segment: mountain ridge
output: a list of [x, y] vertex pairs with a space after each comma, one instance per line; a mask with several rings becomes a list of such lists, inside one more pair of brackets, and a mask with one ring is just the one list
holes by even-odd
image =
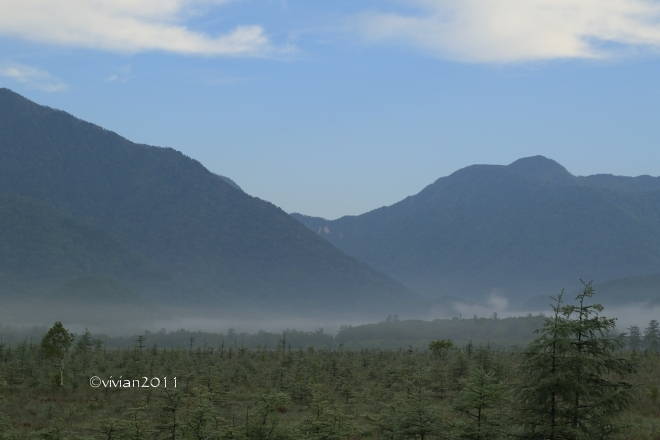
[[0, 89], [0, 192], [13, 196], [27, 196], [54, 207], [60, 212], [107, 233], [132, 252], [144, 258], [182, 282], [180, 297], [185, 304], [251, 303], [269, 309], [276, 306], [286, 310], [354, 310], [410, 308], [423, 307], [424, 299], [382, 273], [347, 255], [309, 231], [275, 205], [248, 195], [235, 185], [210, 172], [198, 162], [173, 149], [133, 143], [110, 131], [78, 119], [65, 112], [38, 105], [6, 89]]
[[397, 279], [414, 290], [430, 296], [449, 295], [469, 298], [482, 298], [493, 292], [504, 292], [519, 302], [536, 290], [550, 293], [581, 278], [604, 280], [612, 278], [653, 273], [660, 267], [660, 206], [660, 178], [585, 178], [573, 176], [561, 165], [541, 156], [520, 159], [510, 165], [472, 165], [438, 179], [418, 193], [387, 207], [382, 207], [358, 216], [347, 216], [332, 221], [296, 214], [291, 215], [315, 232], [348, 253]]

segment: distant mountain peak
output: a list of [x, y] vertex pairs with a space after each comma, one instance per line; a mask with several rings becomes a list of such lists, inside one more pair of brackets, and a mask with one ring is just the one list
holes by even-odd
[[565, 167], [553, 160], [540, 155], [528, 157], [519, 159], [510, 164], [506, 168], [514, 173], [555, 183], [566, 184], [574, 184], [575, 178], [571, 173], [567, 171]]

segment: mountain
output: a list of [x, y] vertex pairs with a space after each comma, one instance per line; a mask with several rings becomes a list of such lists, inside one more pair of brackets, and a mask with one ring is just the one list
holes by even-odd
[[176, 293], [178, 285], [166, 272], [158, 269], [144, 259], [127, 249], [107, 233], [59, 212], [54, 208], [28, 197], [14, 197], [0, 194], [0, 300], [4, 306], [0, 310], [0, 320], [11, 318], [29, 322], [48, 322], [52, 317], [78, 319], [84, 307], [87, 323], [111, 319], [109, 309], [117, 309], [122, 317], [164, 317], [169, 316], [132, 289], [137, 289], [148, 296], [165, 297]]
[[617, 176], [609, 174], [600, 174], [588, 176], [574, 176], [568, 172], [565, 168], [553, 160], [540, 156], [532, 156], [534, 157], [522, 158], [505, 167], [510, 171], [517, 173], [521, 175], [563, 186], [580, 186], [604, 189], [609, 189], [614, 191], [626, 193], [639, 192], [660, 191], [660, 177], [654, 177], [646, 175], [637, 177]]
[[[592, 285], [595, 291], [594, 302], [603, 304], [606, 308], [627, 306], [640, 307], [648, 309], [654, 308], [660, 305], [660, 274], [652, 274], [654, 275], [633, 276], [615, 279]], [[518, 308], [522, 311], [540, 311], [547, 310], [551, 300], [546, 295], [538, 295], [529, 299]], [[568, 291], [564, 296], [564, 301], [572, 304], [579, 291]]]
[[241, 190], [242, 192], [242, 188], [231, 179], [228, 177], [215, 174], [219, 177], [219, 178], [235, 188]]
[[[0, 89], [0, 192], [12, 197], [29, 197], [54, 208], [58, 213], [102, 232], [139, 259], [128, 268], [146, 264], [169, 275], [178, 289], [178, 305], [203, 308], [210, 312], [219, 310], [208, 305], [240, 308], [246, 304], [276, 311], [315, 310], [322, 314], [332, 311], [376, 311], [425, 306], [423, 299], [387, 276], [337, 249], [272, 204], [246, 194], [232, 182], [207, 170], [198, 162], [172, 149], [135, 144], [110, 131], [78, 119], [64, 112], [35, 104], [7, 89]], [[73, 273], [71, 268], [45, 264], [45, 271]], [[20, 267], [9, 266], [0, 270], [18, 278]], [[104, 272], [90, 266], [83, 274]], [[160, 300], [174, 301], [171, 296], [161, 295]], [[111, 271], [123, 283], [121, 276]]]
[[657, 273], [660, 263], [660, 178], [644, 176], [634, 178], [604, 175], [581, 177], [571, 175], [563, 166], [547, 158], [538, 156], [519, 160], [507, 166], [483, 165], [470, 166], [438, 180], [418, 193], [395, 204], [357, 216], [347, 216], [333, 221], [296, 214], [291, 214], [313, 231], [349, 254], [388, 274], [416, 291], [429, 296], [451, 295], [465, 299], [474, 300], [495, 293], [520, 302], [536, 294], [555, 294], [563, 287], [571, 289], [577, 286], [579, 278], [601, 281], [622, 277]]
[[147, 261], [124, 247], [115, 239], [100, 229], [88, 225], [59, 212], [54, 208], [28, 197], [14, 197], [0, 194], [0, 273], [4, 273], [0, 280], [0, 296], [29, 290], [34, 292], [50, 288], [74, 278], [90, 273], [104, 273], [111, 274], [126, 283], [142, 289], [145, 283], [162, 290], [172, 283], [171, 277], [165, 272], [156, 268]]

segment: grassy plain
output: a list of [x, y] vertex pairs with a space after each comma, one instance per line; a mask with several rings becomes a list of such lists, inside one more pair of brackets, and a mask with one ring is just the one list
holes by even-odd
[[[5, 346], [0, 359], [0, 439], [41, 438], [47, 440], [70, 439], [291, 439], [470, 438], [461, 435], [470, 418], [457, 407], [471, 380], [481, 370], [489, 372], [502, 387], [501, 406], [488, 408], [490, 420], [501, 421], [494, 438], [504, 438], [516, 428], [516, 390], [521, 352], [516, 350], [499, 350], [471, 345], [434, 353], [428, 350], [410, 347], [397, 349], [293, 348], [282, 342], [271, 347], [247, 348], [232, 343], [212, 348], [201, 344], [186, 348], [145, 347], [148, 341], [135, 341], [135, 347], [110, 349], [101, 342], [79, 337], [64, 358], [64, 387], [59, 386], [61, 364], [59, 359], [46, 359], [37, 343], [24, 342], [10, 349]], [[633, 405], [621, 418], [631, 424], [615, 438], [638, 439], [660, 439], [660, 403], [657, 398], [660, 381], [660, 357], [654, 352], [620, 352], [639, 363], [638, 373], [627, 379], [638, 384]], [[160, 387], [144, 387], [144, 378], [160, 378]], [[89, 380], [96, 375], [108, 385], [92, 387]]]

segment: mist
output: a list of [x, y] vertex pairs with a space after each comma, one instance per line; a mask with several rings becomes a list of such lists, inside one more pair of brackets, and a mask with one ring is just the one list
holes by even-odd
[[[129, 346], [136, 335], [163, 333], [169, 334], [183, 331], [193, 334], [215, 335], [220, 338], [228, 334], [243, 334], [245, 339], [260, 334], [269, 334], [269, 342], [285, 332], [320, 333], [336, 337], [346, 328], [359, 333], [360, 329], [377, 328], [379, 333], [372, 345], [388, 346], [407, 339], [410, 325], [419, 329], [413, 339], [406, 342], [421, 347], [428, 341], [435, 339], [449, 339], [450, 328], [429, 330], [432, 323], [447, 322], [459, 322], [463, 326], [459, 338], [487, 342], [475, 329], [470, 329], [469, 322], [476, 320], [483, 322], [500, 321], [508, 319], [534, 319], [552, 314], [550, 297], [546, 301], [549, 306], [522, 310], [511, 307], [510, 302], [506, 297], [493, 293], [482, 303], [455, 301], [448, 307], [437, 307], [420, 314], [391, 314], [378, 316], [355, 313], [342, 315], [335, 313], [324, 314], [318, 311], [285, 313], [278, 311], [259, 309], [205, 309], [203, 313], [195, 309], [158, 308], [147, 313], [142, 309], [123, 308], [113, 305], [79, 306], [60, 306], [52, 304], [13, 301], [0, 309], [0, 333], [5, 341], [19, 342], [41, 337], [55, 321], [62, 321], [66, 328], [79, 335], [87, 330], [96, 335], [102, 335], [106, 338], [118, 338], [116, 344]], [[606, 305], [601, 316], [617, 319], [617, 332], [623, 332], [633, 324], [643, 329], [653, 319], [660, 319], [660, 309], [645, 302], [626, 305]], [[510, 335], [517, 338], [516, 346], [533, 338], [531, 331], [524, 335]], [[538, 328], [542, 325], [542, 321], [536, 320], [534, 325]], [[358, 345], [360, 336], [356, 336], [353, 341]], [[505, 342], [500, 342], [501, 347], [506, 347]]]

